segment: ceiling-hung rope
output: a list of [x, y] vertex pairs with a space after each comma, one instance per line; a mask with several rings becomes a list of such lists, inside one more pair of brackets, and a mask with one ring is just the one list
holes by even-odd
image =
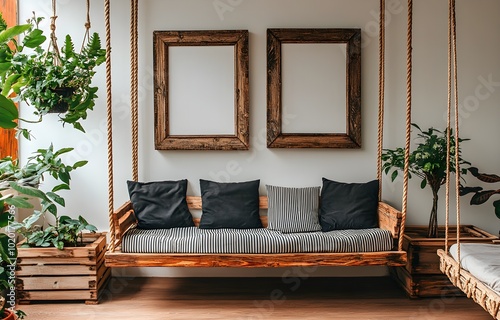
[[[457, 218], [456, 227], [457, 255], [456, 260], [459, 268], [455, 268], [456, 273], [454, 276], [454, 284], [463, 289], [460, 283], [461, 264], [460, 241], [461, 210], [460, 205], [460, 171], [459, 150], [460, 146], [459, 137], [459, 133], [458, 78], [457, 55], [456, 20], [456, 10], [455, 0], [449, 0], [448, 31], [448, 110], [448, 129], [451, 125], [451, 115], [452, 103], [454, 107], [454, 125], [455, 129], [454, 136], [455, 144], [454, 148], [455, 180], [456, 220]], [[445, 246], [445, 253], [448, 254], [449, 232], [449, 204], [450, 198], [448, 190], [450, 171], [450, 165], [448, 164], [447, 169], [447, 190], [446, 199], [447, 209], [446, 213]], [[447, 156], [448, 163], [450, 161], [451, 134], [448, 132], [447, 143], [448, 145]]]
[[113, 162], [112, 117], [112, 95], [111, 72], [111, 42], [110, 19], [110, 0], [105, 0], [104, 4], [105, 6], [105, 21], [106, 43], [106, 82], [107, 98], [106, 102], [107, 108], [107, 153], [108, 175], [108, 211], [109, 215], [110, 241], [108, 247], [109, 251], [113, 252], [115, 248], [115, 226], [113, 217], [114, 209], [114, 192], [113, 183], [114, 179], [113, 174]]
[[52, 50], [54, 54], [54, 65], [60, 65], [61, 63], [60, 58], [60, 54], [57, 42], [56, 32], [56, 21], [57, 17], [56, 6], [56, 0], [52, 0], [52, 12], [50, 28], [51, 30], [49, 48], [52, 47]]
[[445, 252], [448, 253], [449, 239], [449, 218], [450, 190], [450, 165], [451, 129], [451, 122], [452, 88], [452, 38], [451, 34], [452, 24], [452, 13], [450, 9], [451, 5], [450, 4], [451, 0], [449, 0], [448, 17], [448, 50], [447, 54], [448, 62], [448, 69], [447, 108], [447, 148], [446, 161], [447, 165], [446, 169], [446, 173], [445, 216]]
[[[457, 48], [456, 25], [455, 0], [450, 0], [451, 21], [452, 21], [451, 29], [452, 45], [452, 57], [453, 67], [454, 83], [453, 94], [454, 98], [455, 134], [454, 136], [455, 140], [455, 170], [456, 210], [457, 221], [456, 225], [457, 239], [457, 261], [460, 266], [460, 230], [461, 218], [459, 187], [460, 189], [460, 180], [459, 143], [459, 108], [458, 103], [459, 99], [458, 94], [458, 79], [457, 56]], [[457, 268], [458, 277], [459, 276], [461, 267]]]
[[131, 52], [131, 116], [132, 138], [132, 178], [134, 181], [138, 181], [138, 0], [131, 0], [131, 23], [130, 34], [131, 38], [130, 42]]
[[380, 4], [379, 47], [379, 88], [378, 111], [378, 138], [377, 171], [377, 178], [379, 182], [379, 192], [378, 196], [380, 201], [382, 197], [382, 163], [383, 141], [384, 115], [384, 111], [385, 79], [385, 0], [380, 0]]
[[402, 216], [401, 231], [400, 229], [401, 236], [399, 237], [398, 250], [402, 251], [403, 245], [403, 235], [405, 231], [405, 225], [407, 209], [408, 197], [409, 164], [411, 131], [411, 118], [412, 96], [412, 27], [413, 23], [412, 19], [413, 15], [413, 0], [408, 0], [407, 35], [407, 75], [406, 81], [407, 85], [406, 112], [406, 128], [405, 151], [404, 159], [403, 182]]

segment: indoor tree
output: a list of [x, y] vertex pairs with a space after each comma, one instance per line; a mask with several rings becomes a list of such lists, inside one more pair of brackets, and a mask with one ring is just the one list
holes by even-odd
[[[455, 159], [456, 145], [452, 130], [439, 130], [432, 127], [424, 131], [416, 124], [411, 125], [418, 130], [416, 149], [410, 152], [409, 163], [409, 177], [416, 176], [421, 179], [420, 187], [423, 189], [429, 184], [433, 197], [427, 237], [434, 238], [438, 237], [438, 221], [437, 217], [438, 207], [438, 193], [442, 185], [445, 184], [447, 175], [447, 137], [449, 131], [450, 137], [450, 152], [449, 169], [452, 173], [456, 172]], [[383, 165], [383, 169], [386, 174], [391, 174], [391, 179], [393, 182], [404, 169], [404, 157], [405, 149], [400, 147], [395, 149], [384, 149], [382, 156]], [[458, 154], [458, 160], [461, 174], [466, 174], [468, 170], [462, 166], [469, 166], [470, 162], [464, 160], [461, 156], [461, 151], [459, 147]], [[459, 143], [468, 140], [459, 138]]]

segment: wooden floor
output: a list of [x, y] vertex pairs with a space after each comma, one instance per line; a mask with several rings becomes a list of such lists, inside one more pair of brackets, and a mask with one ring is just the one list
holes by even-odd
[[482, 308], [466, 298], [445, 298], [409, 300], [402, 291], [388, 278], [307, 278], [307, 274], [298, 273], [294, 275], [286, 275], [282, 278], [113, 278], [109, 284], [99, 305], [86, 305], [82, 303], [36, 303], [19, 307], [28, 314], [28, 319], [38, 320], [51, 319], [70, 320], [115, 319], [185, 319], [189, 320], [208, 319], [258, 320], [263, 319], [388, 319], [448, 319], [487, 320], [492, 319]]

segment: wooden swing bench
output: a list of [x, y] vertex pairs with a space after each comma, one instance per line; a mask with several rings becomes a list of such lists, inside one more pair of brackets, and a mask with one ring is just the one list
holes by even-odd
[[[107, 252], [105, 257], [106, 265], [110, 267], [141, 267], [145, 266], [164, 267], [281, 267], [304, 266], [369, 266], [373, 265], [401, 266], [406, 264], [406, 251], [365, 252], [345, 253], [305, 253], [261, 254], [232, 254], [176, 253], [126, 253], [121, 251], [121, 242], [126, 232], [136, 226], [136, 220], [131, 202], [127, 202], [114, 212], [113, 219], [115, 230], [114, 249]], [[384, 202], [379, 202], [378, 211], [379, 228], [387, 230], [391, 232], [396, 248], [399, 237], [402, 213]], [[197, 210], [202, 210], [201, 196], [187, 196], [188, 209]], [[261, 209], [268, 209], [268, 200], [266, 196], [261, 196], [259, 205]], [[262, 226], [267, 227], [267, 216], [261, 216]], [[198, 217], [193, 219], [196, 226], [200, 223]]]
[[[122, 251], [123, 239], [128, 231], [134, 231], [137, 221], [130, 201], [115, 210], [113, 203], [113, 152], [111, 80], [111, 60], [109, 52], [111, 51], [110, 26], [110, 0], [105, 0], [106, 46], [108, 54], [106, 58], [107, 112], [108, 146], [108, 211], [110, 218], [110, 241], [104, 261], [108, 267], [277, 267], [324, 266], [405, 266], [407, 259], [407, 254], [402, 248], [407, 208], [408, 166], [405, 166], [403, 178], [403, 193], [402, 210], [398, 211], [386, 203], [378, 202], [378, 227], [389, 232], [382, 231], [387, 235], [384, 251], [346, 252], [326, 252], [256, 253], [133, 253]], [[138, 181], [138, 38], [138, 0], [131, 0], [131, 100], [133, 181]], [[382, 151], [385, 78], [385, 67], [384, 63], [385, 51], [385, 0], [382, 0], [380, 14], [380, 35], [379, 96], [377, 178], [380, 183], [382, 179], [381, 155]], [[409, 159], [409, 146], [411, 127], [411, 76], [407, 80], [406, 147], [405, 160]], [[201, 196], [187, 196], [188, 209], [202, 210]], [[407, 73], [411, 75], [411, 38], [409, 35], [407, 49]], [[268, 199], [264, 196], [260, 196], [260, 209], [268, 209]], [[267, 227], [267, 216], [261, 216], [263, 226]], [[195, 225], [199, 225], [199, 219], [193, 218]], [[409, 19], [409, 31], [411, 26]]]

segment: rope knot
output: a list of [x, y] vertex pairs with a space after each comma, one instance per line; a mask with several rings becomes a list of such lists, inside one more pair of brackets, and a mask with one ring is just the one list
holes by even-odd
[[86, 22], [85, 24], [85, 28], [88, 29], [92, 28], [91, 27], [91, 23], [90, 22]]

